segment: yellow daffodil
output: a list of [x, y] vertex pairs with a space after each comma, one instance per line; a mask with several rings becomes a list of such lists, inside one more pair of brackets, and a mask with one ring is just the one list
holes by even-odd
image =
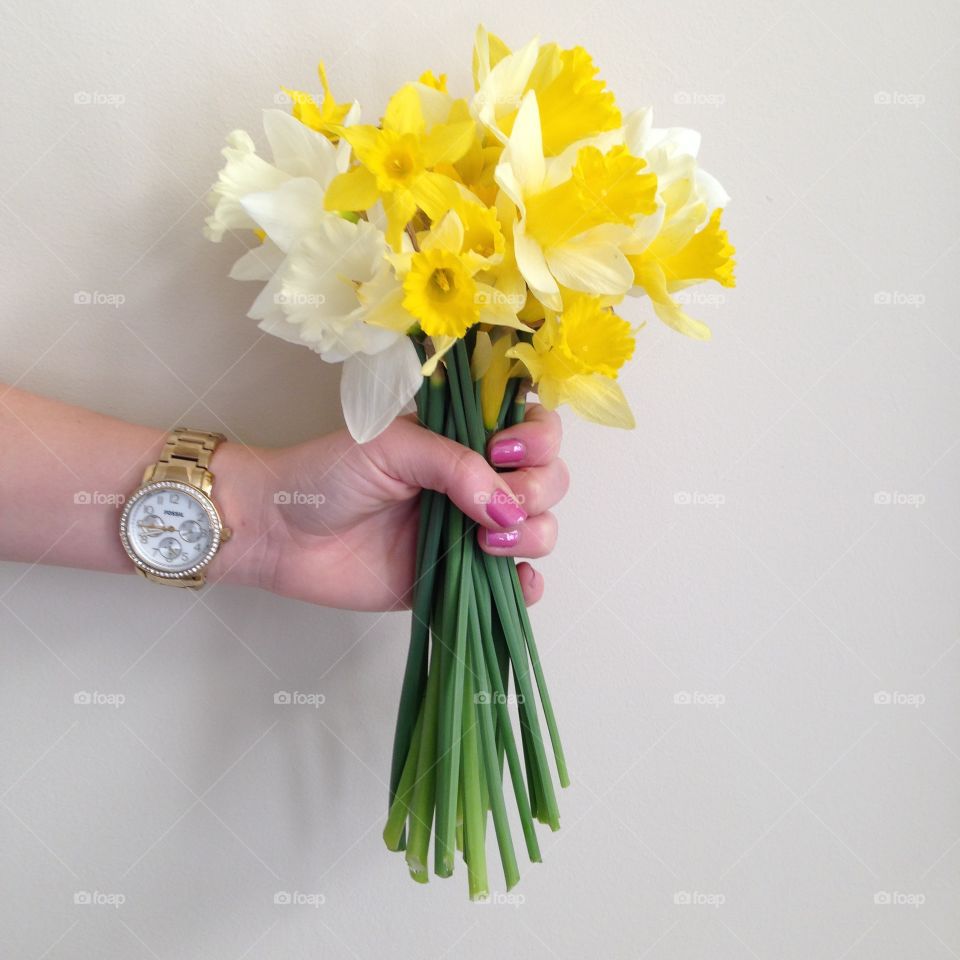
[[570, 145], [621, 127], [622, 118], [613, 94], [597, 76], [598, 70], [588, 52], [581, 47], [562, 49], [554, 42], [539, 46], [536, 39], [513, 54], [499, 38], [479, 27], [474, 51], [475, 111], [478, 117], [501, 140], [509, 137], [524, 95], [533, 90], [540, 105], [544, 155], [557, 156]]
[[566, 151], [563, 156], [547, 160], [544, 155], [537, 98], [532, 91], [525, 96], [496, 173], [497, 182], [516, 207], [519, 218], [513, 226], [513, 242], [517, 264], [532, 292], [547, 308], [558, 312], [561, 307], [560, 285], [585, 293], [619, 296], [625, 294], [635, 283], [632, 268], [618, 245], [633, 235], [636, 218], [656, 212], [656, 176], [644, 170], [645, 161], [630, 154], [622, 144], [579, 146]]
[[293, 102], [292, 114], [300, 122], [335, 141], [339, 138], [339, 127], [344, 123], [352, 105], [347, 103], [337, 103], [332, 94], [328, 81], [324, 64], [320, 62], [318, 66], [318, 72], [324, 95], [321, 105], [317, 105], [311, 95], [305, 92], [282, 88]]
[[428, 230], [418, 235], [418, 250], [394, 254], [390, 258], [402, 282], [403, 292], [402, 307], [415, 321], [432, 340], [434, 351], [424, 371], [431, 373], [439, 359], [476, 323], [530, 330], [516, 318], [516, 304], [485, 280], [486, 274], [495, 267], [502, 254], [497, 249], [503, 241], [481, 239], [482, 248], [492, 252], [488, 255], [470, 247], [470, 237], [458, 213], [450, 211]]
[[631, 325], [605, 307], [600, 298], [568, 294], [564, 311], [558, 314], [548, 310], [543, 324], [534, 335], [531, 343], [519, 342], [506, 352], [507, 356], [519, 360], [527, 370], [545, 407], [552, 410], [565, 402], [586, 419], [613, 426], [633, 428], [635, 421], [616, 378], [620, 369], [632, 356], [636, 343]]
[[683, 334], [702, 340], [710, 339], [711, 333], [707, 325], [687, 315], [671, 295], [696, 283], [713, 280], [725, 287], [735, 287], [735, 251], [721, 225], [722, 208], [729, 198], [721, 186], [695, 163], [700, 135], [685, 129], [659, 130], [653, 129], [650, 110], [628, 118], [626, 135], [632, 149], [646, 157], [658, 175], [660, 216], [643, 227], [625, 247], [637, 287], [650, 297], [655, 312], [662, 321]]
[[457, 202], [459, 191], [453, 180], [432, 171], [438, 164], [455, 162], [467, 152], [476, 135], [475, 123], [470, 119], [436, 124], [427, 129], [417, 87], [409, 83], [391, 98], [384, 116], [382, 128], [366, 125], [359, 125], [343, 129], [342, 135], [352, 146], [360, 165], [333, 180], [325, 199], [326, 209], [336, 211], [365, 211], [382, 199], [387, 219], [387, 239], [393, 250], [400, 251], [402, 233], [419, 208], [431, 219], [438, 219]]

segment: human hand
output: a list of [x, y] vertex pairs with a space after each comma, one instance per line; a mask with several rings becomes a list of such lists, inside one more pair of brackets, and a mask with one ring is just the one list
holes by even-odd
[[[477, 526], [480, 548], [489, 553], [538, 559], [554, 549], [558, 525], [550, 509], [565, 495], [569, 481], [567, 467], [558, 456], [562, 433], [560, 417], [538, 405], [530, 405], [524, 422], [495, 435], [487, 446], [488, 460], [453, 441], [430, 432], [410, 417], [400, 418], [375, 440], [358, 446], [345, 430], [289, 448], [272, 451], [250, 451], [236, 445], [225, 444], [221, 458], [233, 446], [233, 462], [214, 463], [228, 525], [234, 516], [252, 518], [245, 538], [257, 555], [256, 583], [279, 594], [330, 606], [364, 610], [390, 610], [409, 606], [414, 578], [420, 491], [427, 488], [446, 494]], [[543, 578], [525, 561], [517, 567], [527, 604], [535, 603], [543, 593]], [[229, 546], [222, 551], [224, 564], [230, 565]], [[512, 472], [498, 474], [491, 463]]]

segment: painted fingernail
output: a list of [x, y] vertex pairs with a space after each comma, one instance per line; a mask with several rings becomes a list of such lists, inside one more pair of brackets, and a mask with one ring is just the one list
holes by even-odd
[[522, 441], [508, 438], [495, 440], [490, 449], [490, 461], [497, 466], [506, 466], [522, 462], [526, 454], [526, 446]]
[[490, 548], [509, 548], [515, 546], [519, 540], [519, 530], [495, 531], [487, 530], [484, 532], [485, 540], [485, 545]]
[[526, 512], [512, 499], [500, 491], [496, 491], [486, 505], [486, 511], [489, 517], [497, 524], [504, 527], [512, 527], [524, 521], [527, 516]]

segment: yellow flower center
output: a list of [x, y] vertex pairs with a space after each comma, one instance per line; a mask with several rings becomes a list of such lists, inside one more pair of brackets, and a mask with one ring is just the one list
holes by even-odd
[[646, 165], [644, 160], [631, 156], [623, 146], [618, 146], [603, 154], [597, 147], [586, 147], [580, 150], [570, 178], [553, 188], [526, 200], [526, 230], [544, 249], [567, 241], [591, 228], [608, 223], [630, 225], [638, 214], [653, 214], [656, 209], [656, 174], [640, 172]]
[[404, 308], [419, 321], [424, 332], [431, 336], [444, 336], [463, 337], [469, 327], [478, 321], [479, 307], [475, 281], [459, 257], [450, 251], [438, 249], [429, 249], [413, 255], [410, 269], [404, 280]]
[[599, 373], [615, 379], [619, 370], [633, 355], [635, 340], [630, 324], [607, 308], [601, 307], [596, 297], [573, 297], [560, 317], [554, 349], [547, 356], [547, 362], [554, 367], [551, 375], [563, 377], [581, 373]]
[[410, 134], [397, 134], [391, 131], [381, 131], [369, 158], [368, 166], [376, 177], [378, 189], [384, 193], [388, 193], [400, 187], [408, 186], [423, 171], [424, 166], [419, 143], [416, 137]]

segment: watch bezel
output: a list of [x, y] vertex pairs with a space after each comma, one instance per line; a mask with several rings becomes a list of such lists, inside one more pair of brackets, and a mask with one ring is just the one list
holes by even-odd
[[[189, 579], [202, 572], [209, 564], [221, 545], [223, 529], [223, 524], [216, 507], [210, 497], [197, 487], [183, 482], [161, 480], [146, 483], [140, 486], [124, 505], [120, 519], [120, 536], [125, 552], [138, 568], [149, 574], [163, 579], [176, 580]], [[129, 517], [136, 504], [150, 493], [162, 490], [180, 491], [189, 495], [201, 504], [210, 522], [211, 540], [209, 547], [201, 559], [189, 567], [181, 571], [169, 571], [158, 568], [148, 563], [137, 555], [131, 544], [128, 526]]]

